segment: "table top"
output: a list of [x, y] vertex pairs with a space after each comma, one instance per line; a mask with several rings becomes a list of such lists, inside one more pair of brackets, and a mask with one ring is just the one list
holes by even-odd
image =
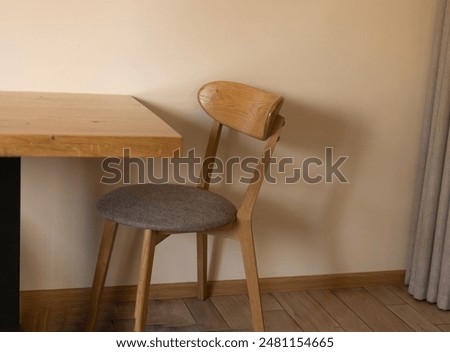
[[131, 156], [142, 157], [154, 157], [172, 156], [174, 151], [181, 147], [182, 137], [155, 114], [134, 98], [126, 95], [20, 92], [0, 92], [0, 156], [39, 156], [92, 157], [123, 156], [123, 149], [130, 149]]

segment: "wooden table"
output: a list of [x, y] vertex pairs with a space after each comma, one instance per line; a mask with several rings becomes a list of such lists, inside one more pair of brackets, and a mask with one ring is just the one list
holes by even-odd
[[124, 148], [129, 149], [133, 157], [170, 157], [176, 149], [181, 148], [181, 136], [151, 111], [131, 96], [117, 95], [49, 93], [0, 92], [0, 272], [0, 331], [17, 331], [19, 327], [20, 233], [20, 157], [122, 157]]

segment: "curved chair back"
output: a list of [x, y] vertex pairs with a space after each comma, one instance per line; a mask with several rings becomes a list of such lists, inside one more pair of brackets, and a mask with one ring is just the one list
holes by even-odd
[[274, 94], [239, 83], [223, 81], [216, 81], [208, 83], [201, 87], [198, 93], [198, 99], [200, 104], [208, 115], [220, 123], [226, 126], [234, 129], [261, 140], [265, 140], [269, 137], [280, 109], [283, 102], [283, 97], [279, 95]]
[[248, 186], [237, 214], [239, 219], [250, 219], [261, 186], [264, 179], [264, 175], [268, 168], [274, 148], [279, 139], [281, 130], [285, 122], [279, 111], [283, 103], [283, 97], [252, 87], [239, 83], [223, 81], [215, 81], [206, 84], [199, 89], [198, 98], [200, 104], [207, 114], [215, 120], [212, 127], [202, 166], [202, 176], [198, 187], [208, 189], [211, 177], [212, 163], [216, 155], [223, 125], [261, 140], [267, 140], [263, 154], [255, 168], [252, 180]]

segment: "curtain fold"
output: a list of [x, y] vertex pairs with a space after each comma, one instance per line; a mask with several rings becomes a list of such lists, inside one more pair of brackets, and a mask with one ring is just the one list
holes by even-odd
[[450, 0], [441, 0], [438, 17], [433, 57], [432, 80], [429, 91], [426, 115], [423, 127], [419, 165], [411, 226], [411, 237], [405, 282], [409, 287], [409, 293], [418, 299], [436, 303], [439, 308], [446, 310], [450, 309], [450, 185], [450, 135], [449, 131], [450, 121]]

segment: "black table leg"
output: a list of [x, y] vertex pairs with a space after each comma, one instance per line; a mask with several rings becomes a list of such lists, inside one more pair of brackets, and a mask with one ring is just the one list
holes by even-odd
[[10, 158], [4, 157], [0, 157], [0, 331], [19, 331], [19, 308], [20, 262], [20, 167], [21, 159], [16, 157]]

